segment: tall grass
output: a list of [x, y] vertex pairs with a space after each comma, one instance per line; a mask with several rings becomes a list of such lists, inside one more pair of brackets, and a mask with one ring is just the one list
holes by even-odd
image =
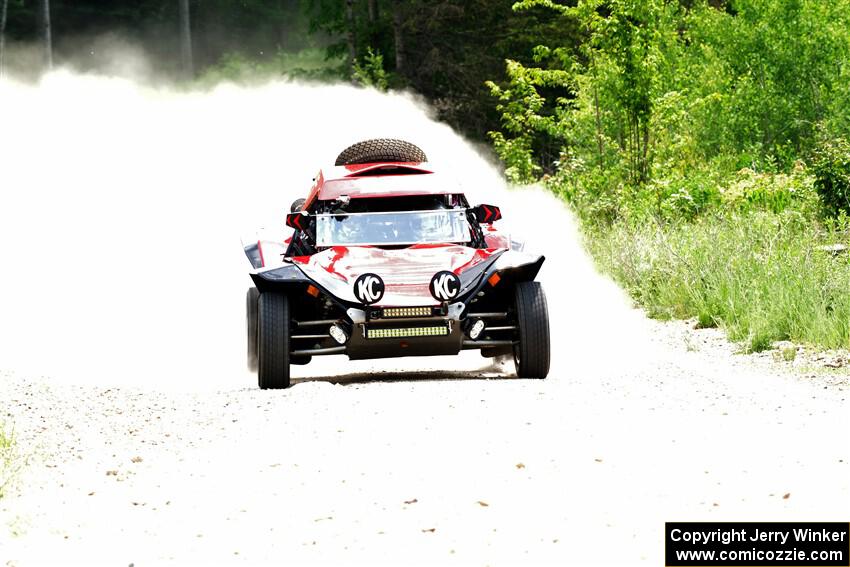
[[850, 254], [822, 250], [824, 244], [848, 243], [850, 224], [845, 217], [824, 228], [792, 210], [781, 213], [748, 211], [665, 225], [657, 223], [630, 224], [621, 220], [608, 227], [587, 227], [587, 244], [600, 267], [617, 281], [655, 318], [698, 318], [699, 325], [723, 327], [732, 340], [742, 341], [747, 352], [768, 349], [773, 341], [786, 340], [811, 344], [824, 348], [850, 348]]

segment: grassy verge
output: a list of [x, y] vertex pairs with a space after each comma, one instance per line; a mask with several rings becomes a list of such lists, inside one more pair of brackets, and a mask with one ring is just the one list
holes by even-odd
[[702, 326], [722, 326], [732, 340], [741, 341], [749, 352], [768, 349], [774, 341], [789, 340], [825, 348], [850, 348], [850, 254], [825, 252], [821, 246], [837, 243], [848, 244], [849, 235], [847, 218], [828, 227], [820, 226], [794, 212], [777, 213], [753, 211], [745, 213], [729, 213], [716, 217], [702, 217], [695, 221], [663, 225], [656, 223], [630, 224], [620, 220], [606, 228], [586, 228], [587, 246], [603, 271], [611, 275], [653, 318], [697, 318]]

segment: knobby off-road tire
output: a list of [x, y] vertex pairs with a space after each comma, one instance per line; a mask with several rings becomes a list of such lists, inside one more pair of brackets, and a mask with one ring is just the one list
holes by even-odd
[[425, 154], [419, 147], [406, 141], [394, 139], [374, 139], [359, 142], [345, 149], [337, 158], [335, 165], [339, 166], [380, 162], [423, 162], [428, 160]]
[[267, 292], [260, 294], [258, 304], [258, 384], [261, 389], [281, 389], [290, 387], [290, 314], [288, 298], [283, 294]]
[[550, 335], [547, 304], [545, 294], [540, 282], [521, 282], [516, 285], [515, 292], [515, 304], [519, 334], [519, 343], [514, 348], [514, 359], [518, 377], [543, 379], [548, 375], [550, 364]]
[[252, 373], [257, 371], [258, 358], [257, 345], [258, 323], [258, 303], [259, 293], [256, 287], [252, 287], [247, 290], [246, 297], [246, 323], [247, 345], [247, 362], [248, 368]]

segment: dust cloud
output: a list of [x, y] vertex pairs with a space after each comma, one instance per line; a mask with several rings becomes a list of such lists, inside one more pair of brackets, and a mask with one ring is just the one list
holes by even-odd
[[[266, 237], [283, 238], [283, 218], [293, 200], [305, 194], [316, 171], [354, 141], [375, 137], [398, 137], [421, 145], [436, 168], [455, 175], [474, 201], [500, 205], [513, 237], [526, 240], [528, 249], [548, 256], [541, 274], [549, 299], [554, 344], [552, 379], [569, 379], [569, 375], [643, 356], [636, 316], [615, 284], [597, 274], [582, 249], [573, 218], [559, 200], [539, 188], [510, 189], [481, 151], [446, 126], [435, 121], [422, 101], [408, 94], [383, 94], [346, 85], [332, 86], [280, 82], [247, 88], [227, 84], [200, 93], [140, 85], [129, 80], [57, 71], [30, 85], [2, 79], [0, 91], [0, 369], [22, 374], [45, 375], [60, 382], [185, 389], [254, 387], [254, 379], [244, 368], [244, 292], [251, 283], [239, 240], [261, 231]], [[359, 362], [362, 369], [423, 367], [423, 360]], [[297, 371], [304, 377], [347, 359], [335, 356]], [[464, 353], [465, 365], [476, 369], [488, 365], [477, 353]], [[435, 370], [457, 368], [451, 357], [426, 362]]]

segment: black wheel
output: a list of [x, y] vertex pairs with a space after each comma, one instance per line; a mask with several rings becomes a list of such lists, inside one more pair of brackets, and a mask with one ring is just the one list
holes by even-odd
[[248, 369], [253, 372], [257, 371], [257, 352], [258, 312], [258, 305], [259, 291], [254, 287], [247, 289], [246, 298], [246, 321], [247, 343], [247, 361]]
[[290, 319], [288, 299], [284, 294], [266, 292], [259, 295], [258, 308], [258, 384], [261, 389], [275, 389], [288, 388], [290, 384]]
[[518, 377], [543, 379], [548, 375], [550, 364], [550, 340], [547, 301], [543, 289], [539, 282], [521, 282], [516, 285], [515, 292], [515, 306], [519, 339], [518, 344], [514, 346], [514, 359]]
[[423, 162], [428, 160], [425, 154], [419, 147], [406, 141], [394, 139], [374, 139], [359, 142], [345, 149], [338, 157], [335, 163], [336, 166], [382, 162]]

